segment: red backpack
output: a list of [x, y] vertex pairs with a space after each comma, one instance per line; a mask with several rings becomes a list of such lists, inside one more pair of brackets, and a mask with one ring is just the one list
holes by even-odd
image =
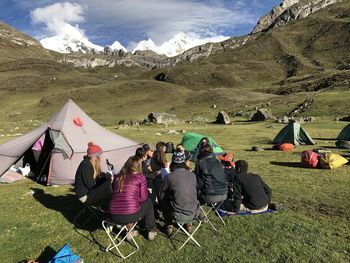
[[316, 168], [318, 164], [318, 157], [321, 155], [313, 151], [309, 150], [307, 151], [303, 151], [301, 154], [301, 162], [304, 167], [312, 168]]

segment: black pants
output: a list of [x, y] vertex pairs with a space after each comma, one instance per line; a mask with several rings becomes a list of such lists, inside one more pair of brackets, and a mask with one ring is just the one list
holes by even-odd
[[172, 215], [173, 209], [169, 201], [167, 200], [163, 200], [160, 202], [160, 206], [163, 213], [163, 216], [165, 224], [168, 225], [173, 224], [173, 219]]
[[110, 200], [112, 196], [112, 190], [111, 181], [104, 178], [101, 178], [96, 184], [88, 193], [87, 196], [86, 204], [91, 205], [95, 205], [97, 206], [110, 201]]
[[145, 218], [145, 227], [148, 231], [152, 230], [156, 228], [156, 224], [154, 215], [153, 204], [150, 198], [148, 198], [142, 203], [141, 204], [141, 209], [137, 212], [133, 214], [127, 215], [110, 215], [110, 219], [115, 223], [118, 224], [125, 225], [129, 223], [133, 223], [140, 220], [141, 219]]

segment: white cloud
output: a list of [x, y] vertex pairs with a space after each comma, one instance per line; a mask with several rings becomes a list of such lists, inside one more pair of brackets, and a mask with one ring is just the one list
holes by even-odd
[[78, 0], [78, 2], [89, 6], [88, 15], [89, 19], [93, 19], [99, 24], [105, 23], [105, 26], [111, 25], [117, 28], [124, 28], [126, 32], [130, 32], [143, 30], [144, 36], [152, 38], [157, 44], [161, 43], [180, 32], [191, 32], [210, 35], [216, 35], [228, 27], [233, 28], [243, 23], [247, 23], [254, 24], [254, 17], [246, 11], [242, 6], [242, 1], [230, 1], [229, 6], [225, 5], [220, 1], [209, 0], [205, 1], [191, 0], [179, 0], [175, 1], [171, 0], [117, 0], [105, 0], [102, 5], [100, 0]]
[[[30, 1], [32, 4], [31, 8], [39, 7], [30, 13], [34, 23], [45, 23], [47, 32], [51, 35], [71, 34], [85, 36], [84, 31], [91, 37], [102, 41], [106, 38], [116, 40], [122, 40], [130, 47], [141, 40], [151, 38], [158, 46], [180, 32], [191, 33], [196, 34], [202, 37], [212, 37], [224, 34], [243, 24], [249, 24], [253, 25], [256, 21], [247, 2], [241, 0], [237, 1], [217, 0], [76, 0], [72, 1], [68, 0], [64, 3], [51, 0], [40, 0], [36, 1]], [[44, 4], [49, 6], [44, 7], [40, 7]]]
[[78, 39], [84, 36], [84, 31], [79, 28], [78, 24], [73, 26], [72, 23], [77, 23], [85, 21], [83, 16], [84, 12], [84, 8], [78, 4], [74, 4], [67, 2], [64, 3], [57, 3], [44, 7], [37, 8], [31, 12], [31, 16], [33, 23], [44, 23], [46, 26], [46, 30], [52, 35], [67, 35]]

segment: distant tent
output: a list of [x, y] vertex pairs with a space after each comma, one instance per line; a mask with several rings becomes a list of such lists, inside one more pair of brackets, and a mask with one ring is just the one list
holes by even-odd
[[344, 141], [350, 140], [350, 124], [347, 124], [349, 125], [345, 126], [339, 134], [337, 138], [337, 140], [346, 140]]
[[[35, 170], [37, 175], [47, 175], [47, 185], [56, 185], [73, 184], [75, 180], [75, 173], [78, 166], [86, 153], [87, 145], [90, 141], [101, 146], [103, 150], [101, 157], [101, 162], [102, 170], [107, 170], [106, 158], [114, 165], [116, 171], [120, 169], [129, 156], [133, 155], [139, 144], [109, 131], [102, 127], [87, 115], [70, 99], [61, 110], [57, 113], [45, 124], [35, 130], [1, 145], [0, 146], [0, 176], [8, 170], [10, 166], [23, 159], [23, 164], [27, 163], [35, 163], [31, 167], [37, 166]], [[38, 163], [36, 163], [33, 155], [32, 146], [45, 133], [44, 144], [39, 159]]]
[[291, 122], [280, 131], [277, 135], [273, 141], [273, 144], [290, 143], [296, 145], [314, 145], [315, 143], [305, 130], [301, 127], [300, 123]]
[[224, 152], [222, 148], [216, 144], [214, 140], [207, 136], [195, 133], [194, 133], [189, 132], [185, 133], [181, 142], [184, 146], [186, 150], [190, 152], [194, 152], [196, 150], [197, 146], [202, 138], [206, 136], [209, 140], [209, 144], [212, 146], [214, 154], [215, 153], [222, 153]]

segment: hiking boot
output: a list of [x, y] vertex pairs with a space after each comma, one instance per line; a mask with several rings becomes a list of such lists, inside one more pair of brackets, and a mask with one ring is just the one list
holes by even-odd
[[192, 224], [190, 223], [186, 224], [185, 223], [185, 228], [187, 232], [191, 233], [192, 231]]
[[203, 222], [208, 222], [208, 221], [205, 215], [204, 216], [204, 211], [203, 213], [202, 209], [199, 209], [198, 213], [196, 218], [200, 221]]
[[166, 225], [165, 232], [166, 236], [169, 238], [171, 238], [173, 233], [173, 226], [172, 225], [168, 225], [167, 227]]
[[129, 241], [133, 238], [139, 235], [139, 231], [138, 230], [134, 230], [130, 232], [126, 235], [126, 239]]
[[157, 231], [154, 229], [148, 232], [148, 240], [153, 241], [154, 239], [157, 235]]

